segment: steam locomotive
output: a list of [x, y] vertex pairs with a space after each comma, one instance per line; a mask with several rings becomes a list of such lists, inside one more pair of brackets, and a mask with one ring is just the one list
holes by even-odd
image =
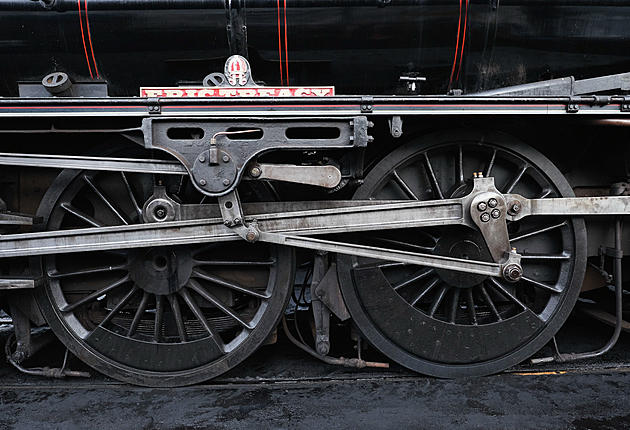
[[[25, 373], [58, 377], [84, 375], [66, 368], [32, 368], [28, 363], [45, 342], [30, 329], [46, 325], [71, 353], [96, 370], [122, 381], [145, 386], [180, 386], [205, 381], [234, 368], [264, 344], [274, 343], [279, 326], [301, 350], [327, 363], [356, 367], [385, 366], [361, 355], [366, 343], [408, 369], [442, 378], [499, 373], [531, 357], [553, 338], [574, 308], [581, 291], [609, 289], [613, 298], [613, 337], [598, 351], [555, 355], [544, 360], [568, 361], [602, 355], [615, 344], [623, 324], [623, 250], [630, 241], [621, 221], [630, 211], [627, 133], [630, 118], [629, 2], [581, 0], [528, 1], [348, 0], [7, 0], [0, 3], [0, 307], [11, 316], [15, 329], [4, 347], [8, 361]], [[308, 307], [313, 331], [304, 337], [285, 321], [297, 304]], [[358, 342], [356, 358], [335, 358], [335, 346]], [[330, 328], [341, 323], [353, 328], [353, 336], [341, 336]]]

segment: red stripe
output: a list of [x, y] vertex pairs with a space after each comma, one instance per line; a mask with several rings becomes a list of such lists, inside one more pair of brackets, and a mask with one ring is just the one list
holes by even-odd
[[282, 55], [281, 32], [280, 9], [280, 0], [277, 0], [277, 16], [278, 38], [278, 47], [279, 57], [280, 77], [281, 85], [284, 85], [283, 72]]
[[286, 0], [284, 0], [284, 25], [285, 57], [286, 73], [287, 85], [290, 85], [289, 77], [288, 60], [288, 46], [287, 25], [287, 17], [286, 4]]
[[452, 85], [459, 51], [459, 45], [461, 26], [462, 3], [462, 0], [459, 0], [459, 18], [458, 25], [457, 38], [455, 54], [453, 62], [452, 69], [449, 81], [448, 89], [450, 90]]
[[466, 37], [467, 27], [467, 22], [468, 10], [469, 0], [466, 0], [465, 16], [463, 32], [462, 44], [460, 54], [459, 66], [458, 71], [456, 77], [456, 81], [460, 80], [459, 79], [462, 66], [463, 55], [464, 51]]
[[98, 69], [95, 58], [92, 42], [91, 37], [90, 26], [88, 16], [88, 0], [84, 0], [85, 2], [85, 10], [86, 24], [88, 35], [88, 39], [92, 58], [96, 74], [96, 77], [99, 78], [99, 74]]
[[83, 23], [81, 13], [81, 0], [77, 0], [78, 6], [81, 33], [84, 50], [87, 65], [88, 65], [89, 72], [92, 79], [94, 78], [90, 64], [84, 35]]

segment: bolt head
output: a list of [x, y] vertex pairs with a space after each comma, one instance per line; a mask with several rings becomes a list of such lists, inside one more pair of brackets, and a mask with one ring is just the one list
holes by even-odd
[[522, 276], [522, 268], [519, 266], [515, 264], [510, 264], [505, 267], [503, 271], [503, 275], [505, 279], [511, 282], [516, 282], [520, 280]]
[[511, 207], [511, 212], [516, 213], [520, 212], [521, 207], [519, 203], [514, 203]]
[[204, 161], [205, 163], [205, 157], [204, 155], [200, 155], [198, 158], [199, 162], [203, 163]]
[[255, 178], [259, 177], [262, 173], [261, 169], [258, 167], [253, 167], [250, 171], [250, 175]]
[[227, 179], [222, 180], [224, 181], [222, 182], [224, 186], [226, 186], [230, 185], [231, 181], [230, 180], [226, 178]]
[[225, 162], [226, 163], [230, 161], [230, 157], [227, 155], [223, 155], [222, 159], [224, 163]]
[[481, 212], [485, 211], [487, 208], [487, 204], [485, 202], [481, 202], [477, 205], [477, 209]]
[[493, 209], [491, 212], [491, 214], [492, 218], [497, 219], [500, 217], [501, 213], [499, 209]]
[[207, 182], [205, 179], [201, 179], [199, 182], [199, 184], [202, 186], [204, 186], [208, 183]]
[[490, 219], [490, 215], [487, 213], [482, 213], [480, 217], [481, 221], [484, 222], [484, 223], [489, 221]]
[[498, 205], [498, 201], [494, 198], [492, 198], [488, 200], [488, 205], [489, 207], [494, 208]]

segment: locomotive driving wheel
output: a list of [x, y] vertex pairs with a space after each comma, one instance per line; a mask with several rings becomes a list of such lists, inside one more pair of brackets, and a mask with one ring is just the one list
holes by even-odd
[[[286, 304], [293, 275], [293, 253], [289, 248], [270, 245], [232, 242], [221, 244], [155, 247], [45, 256], [41, 261], [48, 282], [36, 293], [39, 305], [55, 334], [79, 358], [102, 373], [119, 380], [146, 386], [180, 386], [203, 381], [223, 373], [240, 363], [260, 346], [274, 330]], [[170, 176], [159, 179], [150, 174], [66, 170], [59, 175], [47, 192], [38, 211], [49, 230], [111, 226], [140, 223], [147, 220], [147, 208], [151, 209], [150, 219], [167, 217], [166, 207], [145, 204], [158, 188], [167, 192], [168, 197], [181, 203], [200, 203], [201, 197], [184, 176]], [[269, 198], [262, 190], [241, 190], [242, 199], [251, 201]]]
[[[578, 297], [585, 270], [586, 236], [584, 220], [552, 217], [529, 217], [517, 222], [508, 222], [510, 244], [522, 255], [523, 277], [515, 284], [498, 278], [349, 256], [338, 256], [338, 269], [343, 295], [352, 317], [366, 338], [376, 347], [395, 361], [415, 371], [439, 377], [454, 377], [490, 374], [506, 369], [528, 358], [548, 342], [566, 320]], [[409, 143], [390, 153], [372, 169], [355, 195], [355, 199], [393, 200], [399, 199], [430, 200], [462, 197], [471, 192], [474, 171], [494, 177], [497, 188], [504, 193], [516, 193], [528, 198], [573, 197], [572, 190], [564, 177], [552, 163], [536, 150], [505, 135], [496, 133], [450, 132], [436, 134]], [[492, 261], [488, 248], [478, 230], [459, 225], [366, 233], [357, 237], [365, 244], [474, 260]]]

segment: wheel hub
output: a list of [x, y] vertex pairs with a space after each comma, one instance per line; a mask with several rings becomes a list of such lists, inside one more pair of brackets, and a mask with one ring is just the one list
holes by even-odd
[[168, 295], [179, 291], [188, 281], [191, 275], [193, 266], [191, 253], [189, 249], [184, 248], [164, 247], [132, 250], [130, 254], [130, 278], [141, 288], [147, 292], [158, 295]]
[[[491, 257], [483, 241], [482, 236], [477, 232], [469, 229], [463, 230], [456, 229], [459, 231], [449, 232], [439, 239], [436, 246], [436, 253], [440, 255], [444, 255], [455, 258], [479, 261], [492, 261]], [[436, 271], [442, 280], [451, 286], [459, 288], [471, 288], [482, 283], [488, 277], [484, 275], [476, 275], [468, 273], [441, 269], [437, 269]]]

